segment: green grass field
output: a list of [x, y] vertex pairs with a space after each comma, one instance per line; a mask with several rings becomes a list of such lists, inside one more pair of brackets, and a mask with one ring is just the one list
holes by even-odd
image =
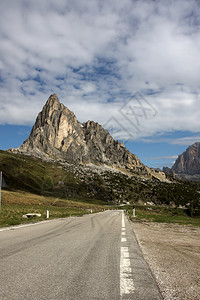
[[[86, 214], [93, 212], [99, 212], [105, 210], [104, 206], [94, 204], [90, 204], [82, 202], [67, 200], [51, 197], [46, 197], [25, 192], [19, 191], [16, 192], [12, 191], [7, 191], [3, 190], [2, 193], [2, 202], [0, 214], [0, 227], [9, 226], [45, 220], [47, 215], [47, 208], [49, 209], [50, 219], [58, 218], [62, 218], [72, 216], [80, 216]], [[22, 216], [28, 213], [40, 213], [42, 217], [32, 217], [28, 219], [23, 218]]]
[[127, 211], [130, 218], [134, 221], [144, 221], [153, 222], [172, 223], [177, 223], [183, 225], [185, 225], [200, 226], [200, 218], [198, 217], [190, 217], [183, 209], [177, 208], [155, 206], [151, 207], [147, 206], [136, 205], [135, 208], [135, 219], [132, 218], [133, 214], [133, 211], [132, 206], [128, 206], [125, 208]]

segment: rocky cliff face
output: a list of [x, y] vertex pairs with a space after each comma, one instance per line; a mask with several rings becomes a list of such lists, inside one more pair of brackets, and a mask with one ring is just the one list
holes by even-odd
[[112, 138], [108, 131], [104, 129], [100, 124], [91, 121], [81, 124], [76, 118], [73, 112], [59, 102], [57, 95], [53, 94], [49, 98], [42, 110], [39, 114], [28, 138], [17, 150], [17, 151], [41, 157], [49, 157], [55, 159], [60, 159], [68, 162], [77, 163], [84, 163], [103, 164], [131, 169], [141, 174], [145, 174], [149, 173], [149, 169], [141, 163], [137, 156], [131, 153], [120, 143]]
[[199, 142], [192, 145], [184, 152], [180, 155], [178, 157], [176, 161], [171, 170], [179, 177], [187, 179], [200, 180], [200, 142]]

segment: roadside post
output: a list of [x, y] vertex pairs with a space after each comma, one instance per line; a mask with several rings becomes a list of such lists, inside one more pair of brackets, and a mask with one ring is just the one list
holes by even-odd
[[47, 220], [49, 217], [49, 208], [47, 208]]
[[133, 204], [133, 218], [135, 218], [135, 206]]

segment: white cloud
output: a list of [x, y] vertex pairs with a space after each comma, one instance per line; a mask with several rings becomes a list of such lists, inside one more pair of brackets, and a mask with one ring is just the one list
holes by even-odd
[[[32, 125], [38, 113], [51, 93], [56, 92], [62, 102], [72, 110], [82, 122], [91, 119], [104, 124], [113, 117], [119, 121], [123, 126], [118, 128], [119, 134], [123, 139], [127, 135], [123, 127], [135, 138], [143, 138], [161, 132], [180, 130], [199, 132], [200, 87], [199, 83], [200, 73], [200, 6], [198, 1], [192, 0], [163, 1], [127, 0], [106, 1], [92, 0], [85, 1], [77, 0], [42, 1], [36, 0], [1, 0], [0, 41], [0, 123]], [[134, 117], [131, 122], [119, 112], [121, 106], [138, 91], [143, 94], [145, 98], [158, 112], [155, 117], [151, 111], [147, 117], [139, 117], [138, 131], [131, 123], [137, 123]]]
[[188, 137], [180, 138], [171, 141], [172, 144], [183, 145], [190, 145], [200, 141], [200, 135], [198, 136]]
[[171, 156], [167, 156], [153, 157], [149, 157], [145, 159], [152, 160], [166, 160], [177, 159], [178, 157], [178, 155], [173, 155]]
[[185, 137], [182, 138], [178, 137], [174, 138], [172, 134], [172, 137], [170, 138], [171, 137], [149, 138], [138, 138], [137, 142], [138, 141], [148, 143], [166, 143], [174, 145], [179, 145], [188, 146], [195, 143], [200, 141], [200, 135]]

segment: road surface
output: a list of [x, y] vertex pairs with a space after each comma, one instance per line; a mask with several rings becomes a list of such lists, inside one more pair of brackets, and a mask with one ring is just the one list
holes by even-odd
[[128, 220], [122, 211], [107, 211], [102, 213], [86, 215], [82, 217], [74, 217], [18, 227], [0, 230], [0, 300], [46, 299], [50, 300], [69, 299], [77, 300], [82, 299], [106, 299], [110, 300], [125, 299], [146, 299], [150, 300], [162, 298], [148, 266], [144, 260]]

